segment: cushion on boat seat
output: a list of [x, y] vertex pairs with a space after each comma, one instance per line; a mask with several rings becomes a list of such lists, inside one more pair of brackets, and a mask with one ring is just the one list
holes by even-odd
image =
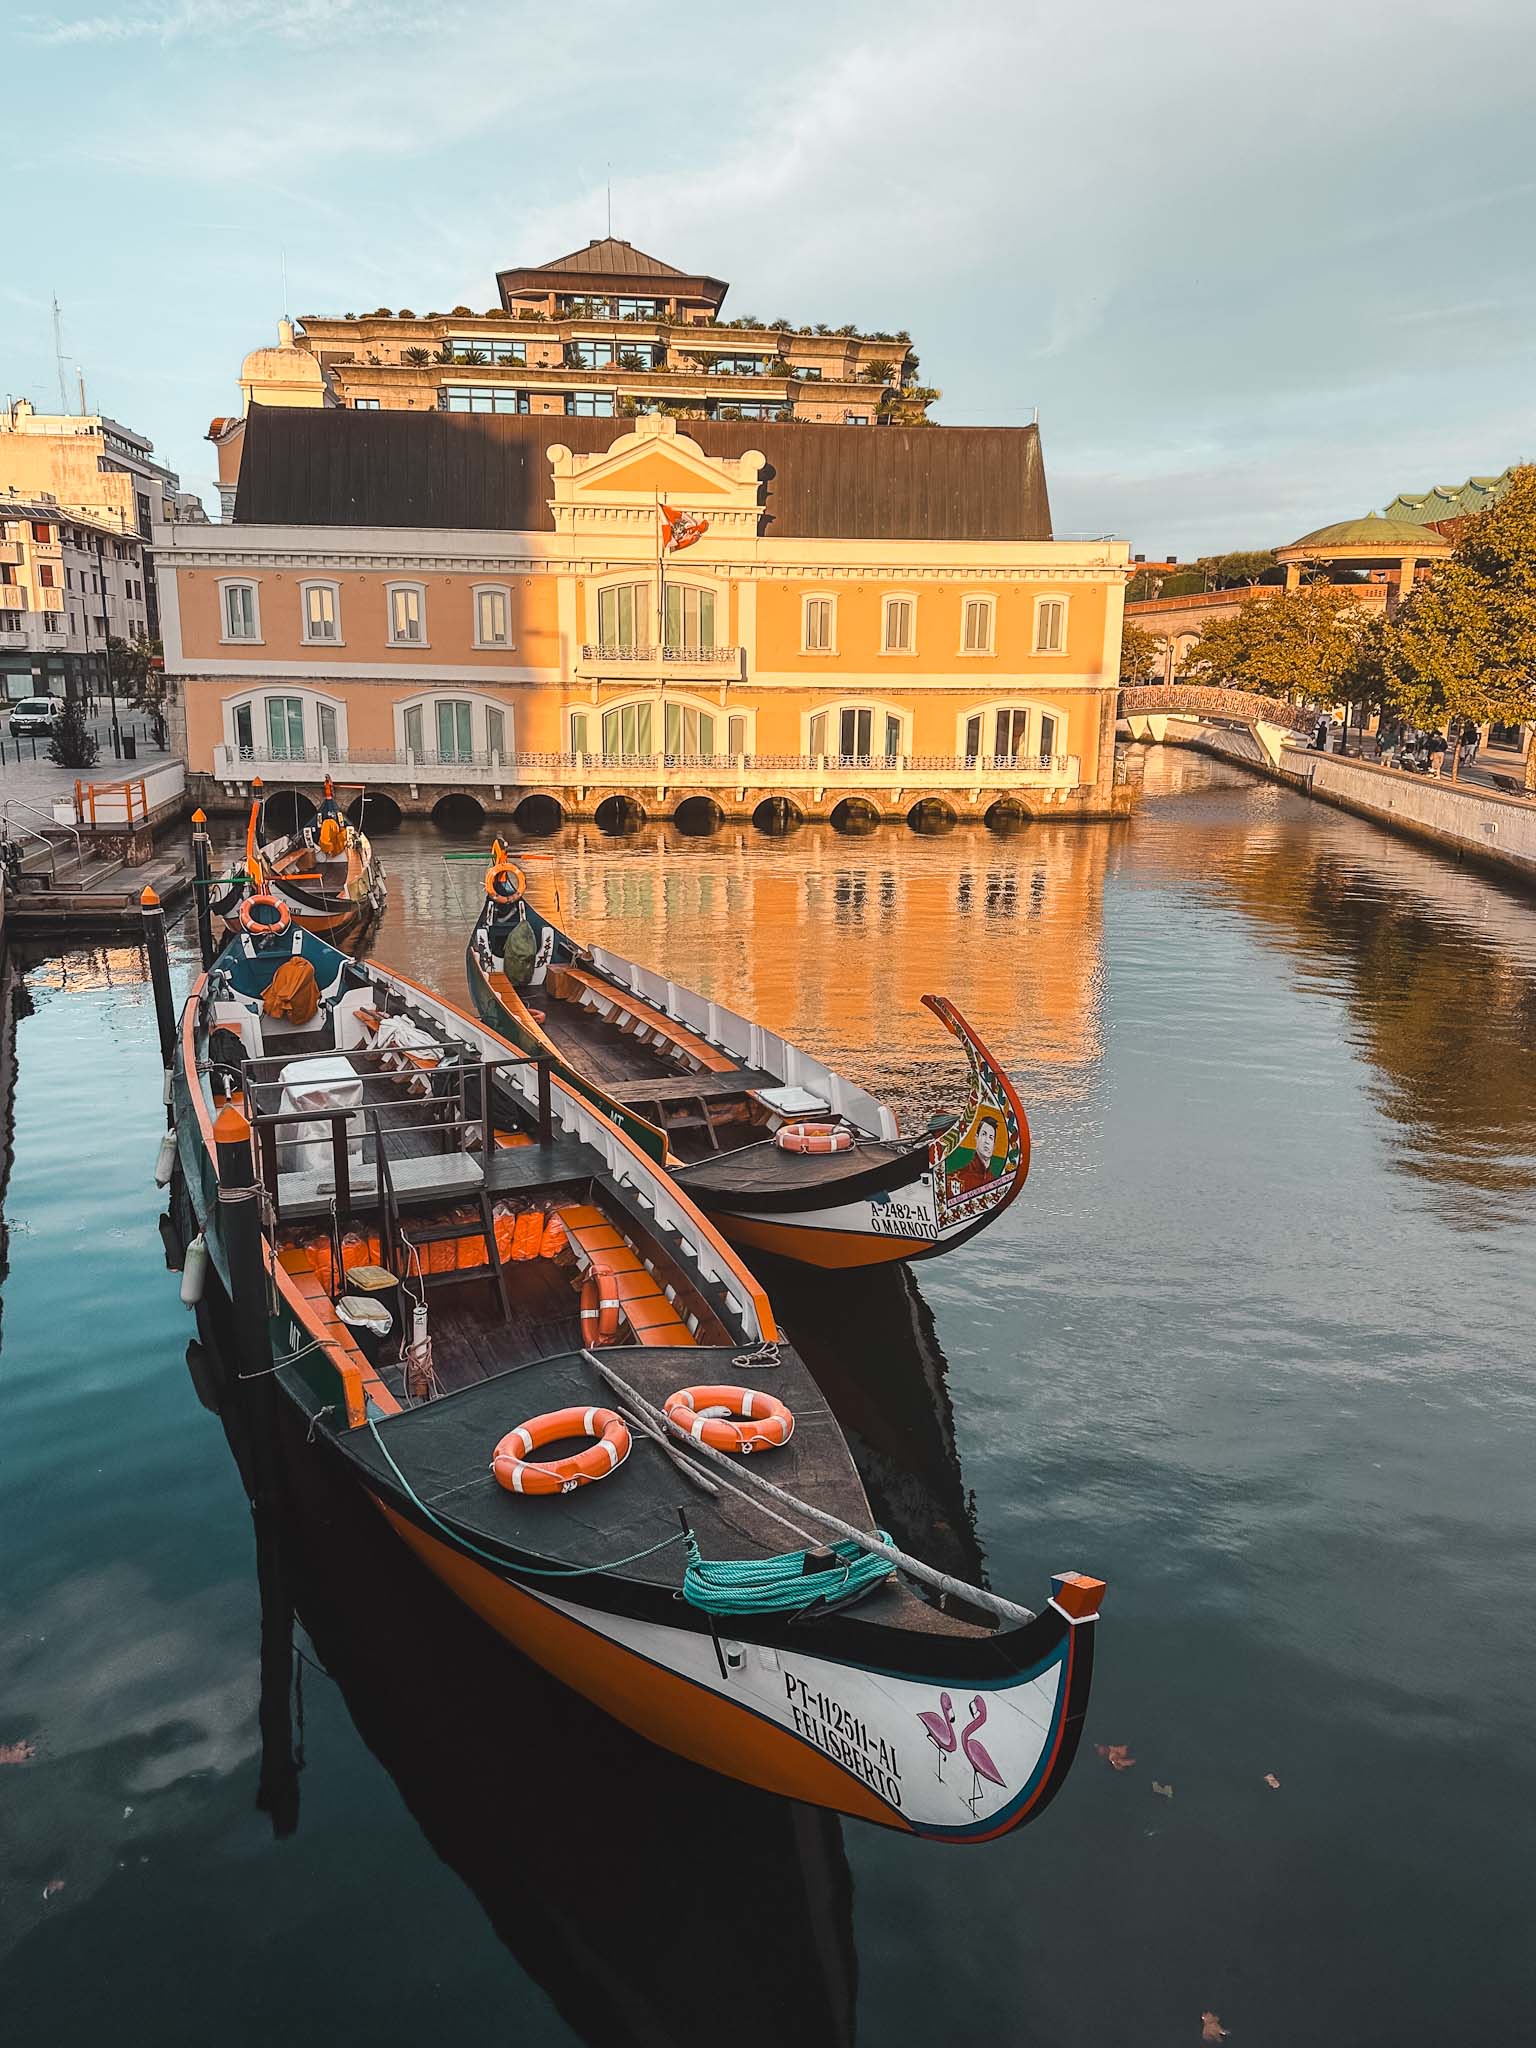
[[813, 1116], [826, 1116], [830, 1106], [825, 1099], [797, 1086], [780, 1087], [752, 1090], [754, 1098], [776, 1115], [791, 1119]]

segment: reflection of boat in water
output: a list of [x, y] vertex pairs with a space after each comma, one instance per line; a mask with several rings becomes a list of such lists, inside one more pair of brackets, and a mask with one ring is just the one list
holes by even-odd
[[[239, 1304], [241, 1345], [307, 1421], [319, 1455], [338, 1459], [408, 1545], [473, 1611], [567, 1683], [660, 1744], [750, 1785], [935, 1839], [978, 1843], [1043, 1812], [1071, 1767], [1086, 1705], [1101, 1582], [1061, 1573], [1040, 1615], [968, 1586], [936, 1605], [914, 1589], [932, 1570], [882, 1543], [841, 1432], [814, 1380], [778, 1337], [765, 1296], [706, 1220], [615, 1126], [548, 1072], [427, 991], [378, 965], [361, 966], [284, 920], [229, 944], [193, 991], [168, 1050], [183, 1187], [205, 1236], [210, 1275]], [[927, 1770], [922, 1714], [951, 1693], [986, 1724], [991, 1772]], [[394, 1298], [413, 1334], [402, 1358], [357, 1340], [360, 1305], [348, 1277], [366, 1269]], [[692, 1449], [708, 1430], [737, 1443], [747, 1426], [773, 1443], [771, 1482], [724, 1456], [701, 1472]], [[531, 1458], [541, 1443], [601, 1438], [557, 1472]], [[679, 1476], [695, 1490], [679, 1528]]]
[[485, 903], [467, 950], [467, 972], [474, 1008], [494, 1030], [526, 1049], [551, 1053], [570, 1082], [669, 1168], [690, 1197], [734, 1243], [817, 1268], [845, 1269], [934, 1256], [957, 1247], [993, 1221], [1021, 1190], [1028, 1171], [1030, 1142], [1025, 1112], [1010, 1082], [960, 1012], [945, 998], [925, 995], [921, 1001], [959, 1041], [967, 1057], [969, 1091], [963, 1107], [920, 1134], [900, 1134], [894, 1110], [779, 1035], [605, 948], [582, 946], [528, 903], [522, 874], [497, 841], [487, 878]]
[[366, 833], [343, 815], [329, 776], [313, 821], [292, 833], [264, 838], [264, 803], [258, 780], [248, 822], [243, 875], [215, 908], [232, 932], [240, 928], [240, 908], [251, 890], [269, 895], [284, 906], [294, 924], [337, 944], [356, 937], [382, 910], [386, 895], [383, 868]]
[[[212, 1318], [200, 1318], [208, 1345], [193, 1363], [200, 1394], [217, 1407], [254, 1506], [262, 1606], [261, 1805], [280, 1835], [300, 1826], [300, 1789], [289, 1689], [302, 1678], [291, 1639], [295, 1612], [366, 1745], [390, 1774], [430, 1846], [475, 1894], [497, 1936], [580, 2037], [605, 2048], [712, 2048], [727, 2036], [743, 2048], [843, 2048], [853, 2040], [856, 1981], [851, 1885], [836, 1817], [720, 1780], [648, 1744], [561, 1687], [482, 1628], [399, 1550], [381, 1519], [327, 1467], [301, 1455], [302, 1430], [288, 1432], [276, 1470], [263, 1444], [275, 1403], [232, 1386]], [[734, 1964], [746, 1939], [764, 1962], [745, 1996], [733, 1988]]]
[[911, 1270], [901, 1266], [834, 1276], [800, 1270], [783, 1272], [775, 1292], [779, 1311], [846, 1435], [878, 1520], [902, 1547], [916, 1551], [960, 1579], [985, 1584], [983, 1559], [956, 1446], [947, 1367], [931, 1311]]

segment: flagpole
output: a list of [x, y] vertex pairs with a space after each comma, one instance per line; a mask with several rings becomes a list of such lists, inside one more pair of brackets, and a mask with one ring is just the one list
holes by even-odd
[[659, 491], [656, 496], [657, 577], [657, 649], [659, 654], [664, 646], [665, 634], [664, 562], [665, 553], [662, 502]]

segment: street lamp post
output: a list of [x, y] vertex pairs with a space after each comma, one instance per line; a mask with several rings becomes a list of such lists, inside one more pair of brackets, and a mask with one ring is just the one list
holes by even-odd
[[102, 607], [102, 649], [111, 706], [111, 741], [115, 758], [121, 759], [122, 747], [115, 683], [111, 668], [108, 602], [101, 536], [99, 530], [95, 537], [95, 546], [99, 591]]

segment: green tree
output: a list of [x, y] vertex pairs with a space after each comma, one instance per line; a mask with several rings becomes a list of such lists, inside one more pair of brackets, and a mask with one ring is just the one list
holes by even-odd
[[[1491, 721], [1518, 724], [1536, 720], [1536, 466], [1518, 471], [1506, 495], [1469, 525], [1450, 560], [1437, 565], [1429, 581], [1416, 590], [1391, 624], [1389, 648], [1393, 706], [1420, 725], [1456, 721], [1461, 729]], [[1536, 746], [1527, 750], [1526, 787], [1536, 789]]]
[[167, 742], [166, 721], [167, 688], [161, 640], [143, 635], [132, 641], [111, 637], [108, 642], [108, 667], [115, 692], [150, 718], [157, 747], [164, 748]]
[[1207, 623], [1180, 668], [1179, 675], [1209, 683], [1226, 683], [1262, 694], [1317, 704], [1348, 702], [1364, 620], [1346, 593], [1319, 583], [1296, 591], [1255, 595]]
[[1119, 677], [1122, 684], [1146, 683], [1157, 664], [1160, 644], [1151, 635], [1132, 623], [1126, 622], [1122, 629]]
[[48, 748], [48, 757], [55, 765], [75, 769], [87, 768], [94, 765], [98, 756], [98, 743], [87, 727], [83, 706], [79, 699], [65, 699], [62, 713]]

